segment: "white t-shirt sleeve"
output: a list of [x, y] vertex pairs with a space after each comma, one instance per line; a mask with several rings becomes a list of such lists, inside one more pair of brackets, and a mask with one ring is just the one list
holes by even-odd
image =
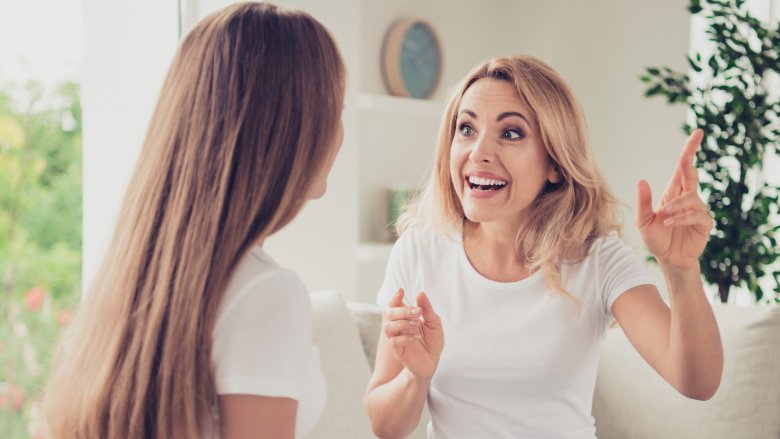
[[395, 243], [392, 248], [387, 266], [384, 280], [380, 288], [377, 296], [376, 303], [383, 308], [387, 308], [388, 303], [399, 288], [404, 288], [405, 292], [404, 302], [408, 305], [410, 304], [409, 297], [411, 285], [408, 267], [412, 262], [414, 255], [412, 237], [414, 230], [410, 230], [401, 235]]
[[274, 274], [248, 282], [226, 305], [225, 310], [218, 318], [213, 335], [212, 361], [214, 365], [217, 394], [245, 394], [274, 397], [285, 397], [300, 400], [302, 394], [312, 347], [311, 322], [311, 305], [307, 290], [296, 274], [279, 268]]
[[621, 240], [615, 231], [607, 235], [600, 240], [598, 251], [598, 267], [601, 291], [605, 308], [605, 312], [608, 317], [612, 317], [611, 309], [615, 300], [626, 291], [640, 285], [655, 285], [654, 279], [633, 249]]

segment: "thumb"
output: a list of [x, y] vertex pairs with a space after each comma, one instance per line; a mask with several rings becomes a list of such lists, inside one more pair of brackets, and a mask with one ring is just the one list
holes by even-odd
[[421, 309], [423, 318], [426, 323], [435, 324], [440, 324], [440, 319], [438, 315], [434, 310], [432, 305], [428, 297], [424, 292], [420, 292], [417, 297], [416, 304]]
[[403, 288], [399, 288], [399, 290], [393, 295], [391, 299], [388, 303], [388, 306], [392, 308], [405, 306], [404, 302], [403, 301], [404, 296], [404, 292]]
[[638, 193], [637, 200], [637, 207], [636, 222], [637, 228], [641, 229], [646, 224], [653, 220], [655, 214], [652, 207], [652, 192], [648, 182], [644, 180], [640, 180], [637, 189]]

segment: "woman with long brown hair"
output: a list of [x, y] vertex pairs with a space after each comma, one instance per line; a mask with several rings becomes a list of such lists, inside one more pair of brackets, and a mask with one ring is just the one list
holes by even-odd
[[295, 274], [278, 266], [262, 248], [263, 240], [290, 222], [308, 200], [324, 195], [328, 174], [344, 136], [341, 118], [345, 87], [345, 66], [332, 36], [318, 21], [304, 13], [253, 2], [232, 5], [204, 18], [183, 40], [168, 72], [108, 252], [76, 318], [60, 346], [45, 397], [45, 416], [51, 438], [178, 438], [299, 437], [312, 428], [324, 408], [325, 385], [316, 348], [312, 348], [310, 304], [306, 289]]
[[[689, 137], [658, 208], [653, 210], [650, 188], [646, 181], [639, 181], [636, 224], [649, 251], [655, 256], [665, 276], [670, 302], [666, 305], [646, 268], [619, 236], [621, 222], [618, 203], [598, 169], [589, 143], [584, 116], [569, 86], [549, 65], [529, 55], [491, 59], [475, 67], [462, 81], [450, 100], [440, 129], [433, 174], [427, 188], [399, 219], [401, 235], [393, 249], [377, 302], [388, 307], [378, 345], [375, 370], [366, 390], [366, 407], [378, 437], [403, 437], [415, 428], [427, 399], [431, 415], [427, 438], [524, 438], [595, 439], [595, 428], [591, 410], [600, 343], [610, 322], [615, 318], [641, 356], [680, 393], [694, 399], [709, 399], [719, 386], [723, 365], [723, 353], [717, 325], [703, 289], [698, 260], [714, 224], [697, 192], [697, 175], [692, 161], [703, 134], [698, 129]], [[404, 292], [417, 294], [404, 301]]]

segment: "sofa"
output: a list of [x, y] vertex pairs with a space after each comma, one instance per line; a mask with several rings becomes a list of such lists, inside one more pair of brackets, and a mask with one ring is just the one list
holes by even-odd
[[[619, 327], [610, 328], [603, 343], [593, 404], [598, 439], [780, 439], [780, 308], [765, 306], [751, 308], [717, 305], [714, 309], [721, 333], [725, 355], [724, 373], [720, 388], [714, 397], [706, 402], [690, 400], [680, 395], [649, 367], [630, 344]], [[322, 419], [306, 439], [358, 439], [374, 437], [363, 404], [363, 394], [372, 370], [383, 310], [374, 304], [346, 303], [335, 290], [311, 293], [312, 302], [314, 341], [320, 347], [322, 365], [328, 386], [328, 400]], [[428, 415], [426, 410], [417, 428], [409, 437], [415, 439], [424, 439]]]

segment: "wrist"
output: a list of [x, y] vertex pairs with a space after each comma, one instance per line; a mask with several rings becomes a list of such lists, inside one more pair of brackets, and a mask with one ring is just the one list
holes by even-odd
[[430, 386], [431, 380], [432, 377], [423, 377], [416, 374], [411, 371], [407, 368], [404, 368], [402, 371], [405, 377], [405, 380], [408, 386], [427, 390]]
[[670, 264], [660, 260], [658, 260], [659, 266], [665, 277], [687, 277], [694, 276], [698, 278], [701, 277], [701, 269], [697, 259], [695, 264], [684, 266]]

